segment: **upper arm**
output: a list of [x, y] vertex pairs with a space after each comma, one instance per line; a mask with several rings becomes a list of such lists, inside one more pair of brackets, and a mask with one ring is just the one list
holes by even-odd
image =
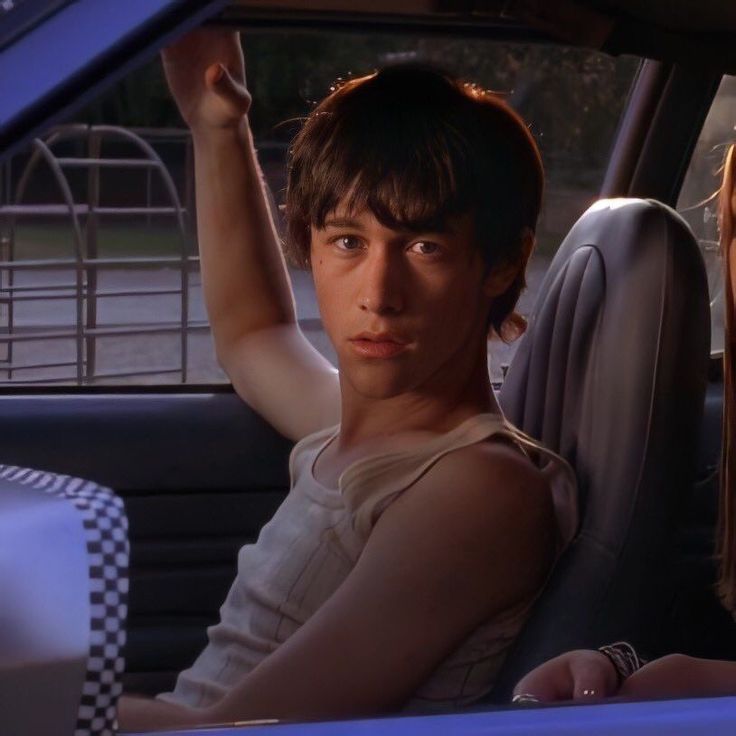
[[308, 342], [296, 324], [281, 324], [246, 335], [233, 345], [226, 354], [219, 357], [237, 392], [249, 405], [285, 436], [296, 441], [318, 430], [338, 423], [340, 418], [340, 390], [337, 370]]
[[[544, 580], [552, 558], [554, 524], [546, 484], [526, 472], [519, 473], [515, 458], [477, 462], [460, 451], [440, 461], [431, 472], [396, 500], [380, 517], [354, 569], [333, 596], [284, 644], [265, 659], [208, 714], [214, 720], [252, 717], [315, 718], [374, 713], [400, 706], [428, 678], [436, 667], [479, 625], [503, 610], [528, 599]], [[478, 477], [477, 470], [492, 474]]]

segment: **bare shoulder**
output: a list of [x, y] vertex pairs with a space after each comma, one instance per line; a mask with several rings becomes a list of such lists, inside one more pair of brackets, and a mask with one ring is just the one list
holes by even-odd
[[440, 459], [423, 479], [422, 485], [427, 493], [446, 494], [457, 502], [461, 501], [485, 510], [495, 517], [500, 513], [524, 509], [520, 518], [515, 517], [516, 523], [537, 522], [552, 518], [553, 509], [551, 491], [547, 480], [530, 459], [510, 443], [493, 441], [474, 444], [448, 453]]
[[444, 559], [435, 563], [454, 570], [462, 569], [475, 578], [493, 582], [492, 589], [497, 601], [517, 601], [526, 598], [542, 584], [554, 559], [557, 527], [549, 484], [530, 460], [513, 447], [502, 443], [490, 442], [459, 449], [444, 456], [418, 481], [389, 506], [379, 520], [374, 533], [382, 526], [392, 528], [417, 547], [422, 547], [425, 558], [433, 557], [431, 548], [435, 546]]

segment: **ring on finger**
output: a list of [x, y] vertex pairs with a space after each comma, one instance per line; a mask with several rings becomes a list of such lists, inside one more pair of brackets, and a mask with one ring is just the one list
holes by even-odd
[[512, 697], [512, 703], [517, 705], [532, 704], [536, 704], [540, 702], [538, 698], [534, 695], [529, 693], [518, 693]]

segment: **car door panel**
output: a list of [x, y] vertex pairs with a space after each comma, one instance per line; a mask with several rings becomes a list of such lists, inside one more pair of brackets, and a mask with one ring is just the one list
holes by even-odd
[[3, 463], [32, 467], [93, 479], [116, 490], [124, 498], [130, 523], [131, 577], [126, 686], [137, 691], [154, 692], [172, 685], [174, 673], [189, 664], [205, 642], [205, 627], [216, 621], [218, 609], [234, 577], [237, 552], [242, 544], [255, 540], [262, 525], [269, 519], [289, 488], [288, 459], [291, 443], [278, 434], [233, 393], [191, 393], [174, 395], [154, 394], [79, 394], [48, 396], [5, 396], [0, 399], [0, 430], [4, 439], [0, 459]]

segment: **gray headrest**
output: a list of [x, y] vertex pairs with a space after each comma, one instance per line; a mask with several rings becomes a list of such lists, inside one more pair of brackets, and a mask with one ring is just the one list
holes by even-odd
[[665, 603], [669, 547], [677, 516], [692, 481], [705, 390], [710, 340], [708, 291], [702, 257], [688, 226], [672, 209], [651, 200], [617, 199], [597, 202], [578, 220], [557, 253], [544, 280], [529, 325], [500, 393], [501, 406], [511, 422], [569, 460], [578, 477], [582, 523], [578, 535], [559, 563], [498, 683], [498, 693], [536, 664], [569, 648], [598, 645], [625, 636], [651, 641]]

